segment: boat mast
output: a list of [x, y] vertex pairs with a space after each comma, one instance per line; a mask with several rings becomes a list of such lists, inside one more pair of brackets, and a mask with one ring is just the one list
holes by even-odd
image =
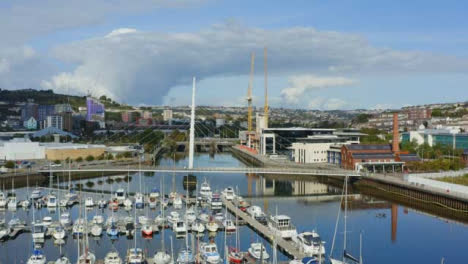
[[345, 258], [347, 242], [346, 240], [347, 238], [347, 202], [348, 184], [348, 175], [346, 175], [345, 180], [345, 195], [344, 200], [345, 198], [344, 221], [344, 245], [343, 250], [344, 248], [343, 257], [343, 263], [345, 259]]

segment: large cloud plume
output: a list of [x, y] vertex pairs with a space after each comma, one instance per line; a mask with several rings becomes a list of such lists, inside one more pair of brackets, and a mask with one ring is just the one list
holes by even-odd
[[[74, 71], [57, 75], [42, 83], [45, 88], [59, 89], [71, 88], [82, 93], [91, 90], [98, 94], [108, 94], [118, 99], [133, 103], [141, 102], [149, 104], [160, 103], [171, 87], [190, 83], [192, 75], [196, 75], [199, 79], [224, 75], [244, 75], [249, 73], [249, 54], [253, 51], [260, 55], [264, 46], [268, 46], [269, 54], [269, 70], [271, 74], [297, 75], [313, 73], [319, 75], [334, 76], [361, 73], [377, 73], [381, 74], [415, 72], [464, 72], [468, 67], [468, 61], [446, 56], [420, 52], [400, 51], [371, 46], [364, 38], [357, 35], [325, 31], [318, 31], [313, 28], [291, 28], [271, 30], [247, 27], [234, 23], [226, 23], [193, 33], [142, 32], [131, 29], [118, 29], [105, 36], [77, 42], [57, 47], [54, 52], [57, 59], [78, 65]], [[303, 93], [313, 86], [309, 82], [333, 82], [327, 85], [351, 84], [353, 79], [331, 77], [324, 79], [304, 79], [310, 84], [301, 84]], [[292, 83], [300, 84], [298, 79]], [[222, 91], [212, 91], [217, 94]]]

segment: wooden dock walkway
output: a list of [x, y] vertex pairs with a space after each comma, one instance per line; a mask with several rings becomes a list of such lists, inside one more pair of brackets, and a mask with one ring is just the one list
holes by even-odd
[[238, 217], [244, 221], [254, 230], [271, 242], [275, 239], [278, 249], [291, 258], [298, 259], [302, 259], [307, 256], [297, 248], [293, 241], [289, 241], [284, 239], [280, 236], [278, 236], [266, 226], [262, 224], [252, 217], [238, 208], [230, 201], [228, 201], [222, 196], [221, 198], [223, 203], [230, 212], [235, 213]]

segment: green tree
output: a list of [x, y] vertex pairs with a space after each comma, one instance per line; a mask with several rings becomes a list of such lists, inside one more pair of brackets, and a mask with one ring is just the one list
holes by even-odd
[[89, 154], [86, 158], [85, 157], [86, 161], [90, 162], [94, 160], [95, 159], [94, 156], [90, 155]]
[[78, 163], [83, 161], [83, 158], [82, 157], [78, 157], [78, 159], [77, 157], [75, 161], [78, 162]]
[[4, 166], [9, 169], [13, 169], [15, 167], [15, 163], [12, 161], [7, 161]]

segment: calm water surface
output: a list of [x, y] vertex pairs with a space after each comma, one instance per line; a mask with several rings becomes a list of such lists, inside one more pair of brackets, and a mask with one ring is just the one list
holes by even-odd
[[[441, 257], [445, 258], [445, 263], [468, 263], [468, 227], [464, 224], [446, 220], [393, 204], [393, 224], [392, 220], [392, 204], [367, 197], [352, 203], [348, 215], [348, 251], [355, 255], [359, 255], [359, 233], [363, 234], [363, 257], [365, 263], [440, 263]], [[224, 174], [196, 173], [198, 183], [206, 179], [214, 190], [221, 190], [228, 186], [238, 187], [240, 194], [248, 198], [252, 204], [256, 204], [272, 213], [276, 211], [291, 217], [299, 232], [314, 229], [318, 231], [326, 243], [327, 256], [331, 247], [337, 214], [340, 208], [340, 199], [318, 199], [318, 197], [333, 197], [340, 194], [342, 190], [318, 182], [311, 179], [298, 181], [278, 178], [270, 180], [260, 176], [248, 176], [244, 174]], [[133, 174], [129, 184], [123, 181], [110, 184], [104, 179], [81, 180], [82, 185], [89, 181], [94, 182], [93, 190], [115, 190], [120, 187], [127, 188], [132, 192], [149, 190], [155, 187], [162, 189], [160, 183], [164, 175], [164, 189], [166, 193], [174, 189], [180, 193], [184, 193], [182, 182], [182, 174], [148, 174], [143, 175]], [[32, 241], [30, 233], [23, 233], [15, 239], [0, 243], [0, 264], [25, 263], [32, 251]], [[117, 249], [124, 259], [127, 248], [134, 246], [135, 240], [121, 236], [117, 241], [111, 241], [105, 234], [99, 239], [89, 238], [90, 250], [95, 253], [98, 259], [102, 259], [110, 249]], [[195, 166], [230, 167], [244, 165], [229, 154], [220, 154], [213, 157], [201, 153], [195, 160]], [[151, 258], [161, 246], [161, 234], [157, 234], [151, 239], [144, 239], [137, 231], [136, 242], [138, 247], [143, 247]], [[263, 240], [246, 226], [242, 226], [240, 230], [241, 248], [246, 251], [251, 243]], [[77, 241], [69, 234], [61, 250], [75, 263], [77, 256]], [[56, 260], [61, 248], [53, 244], [53, 239], [48, 239], [42, 247], [48, 260]], [[32, 210], [26, 211], [19, 209], [15, 212], [0, 212], [0, 218], [5, 217], [7, 222], [15, 215], [29, 223], [32, 219]], [[166, 249], [170, 249], [170, 237], [173, 237], [174, 251], [176, 257], [180, 247], [185, 246], [185, 239], [176, 239], [169, 229], [165, 238]], [[341, 220], [337, 234], [333, 255], [338, 256], [343, 247], [343, 226]], [[223, 257], [224, 232], [218, 232], [215, 238], [220, 252]], [[35, 212], [36, 219], [51, 215], [56, 218], [58, 214], [42, 209]], [[137, 215], [157, 216], [159, 210], [146, 210], [137, 210]], [[87, 212], [90, 220], [96, 213], [108, 215], [112, 213], [107, 209], [102, 211], [95, 209]], [[20, 200], [25, 198], [26, 188], [15, 190]], [[69, 210], [74, 218], [78, 217], [79, 207], [75, 206]], [[133, 212], [118, 210], [117, 215], [135, 216]], [[228, 245], [234, 245], [235, 235], [227, 235]], [[172, 166], [174, 161], [163, 159], [161, 165]], [[187, 159], [177, 161], [176, 166], [186, 166]], [[278, 252], [279, 260], [289, 259]], [[209, 240], [206, 234], [200, 241]], [[112, 176], [113, 180], [122, 176]], [[272, 254], [269, 245], [267, 250]]]

